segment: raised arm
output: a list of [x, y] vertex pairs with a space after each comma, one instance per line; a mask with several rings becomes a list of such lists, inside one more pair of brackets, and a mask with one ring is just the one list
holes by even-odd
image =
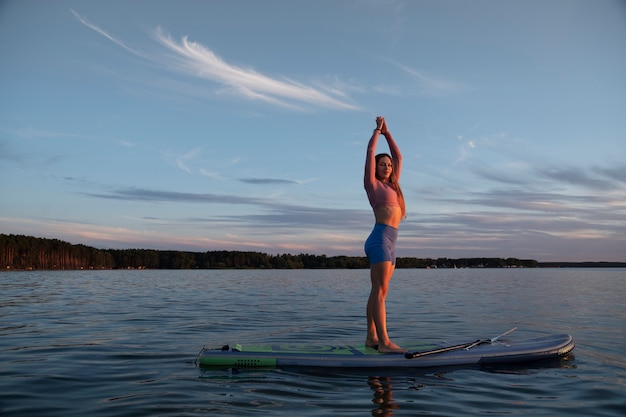
[[373, 133], [369, 141], [367, 149], [365, 165], [364, 184], [367, 188], [367, 186], [375, 183], [376, 179], [376, 170], [375, 153], [377, 145], [378, 138], [380, 134], [380, 130], [377, 128]]
[[385, 119], [381, 117], [377, 117], [377, 130], [378, 128], [386, 139], [391, 153], [393, 163], [393, 167], [395, 174], [396, 181], [400, 180], [402, 165], [402, 155], [389, 130]]
[[395, 173], [395, 179], [399, 182], [401, 174], [402, 164], [402, 155], [399, 148], [396, 143], [392, 136], [388, 130], [382, 132], [386, 139], [391, 153], [393, 165], [393, 169]]

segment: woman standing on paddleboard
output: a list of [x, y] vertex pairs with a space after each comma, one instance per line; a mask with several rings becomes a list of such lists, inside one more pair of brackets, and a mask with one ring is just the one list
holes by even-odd
[[[399, 224], [406, 215], [405, 203], [399, 183], [402, 161], [402, 156], [398, 147], [388, 129], [385, 119], [379, 116], [376, 120], [376, 127], [368, 144], [365, 166], [364, 184], [367, 195], [374, 212], [375, 220], [375, 225], [365, 244], [365, 251], [370, 263], [371, 291], [367, 305], [367, 331], [366, 346], [376, 348], [381, 352], [404, 352], [404, 350], [389, 339], [386, 324], [386, 306], [385, 302], [389, 286], [395, 267], [395, 250]], [[385, 137], [391, 154], [375, 154], [378, 139], [381, 134]]]

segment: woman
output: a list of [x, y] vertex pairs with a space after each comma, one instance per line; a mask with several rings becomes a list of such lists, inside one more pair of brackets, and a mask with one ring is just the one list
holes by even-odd
[[[399, 182], [401, 172], [402, 158], [400, 151], [389, 131], [385, 119], [379, 116], [376, 120], [377, 126], [372, 135], [368, 145], [365, 166], [364, 185], [370, 203], [373, 209], [376, 223], [373, 230], [365, 243], [365, 251], [370, 262], [370, 271], [372, 287], [367, 306], [367, 329], [366, 346], [375, 348], [382, 352], [392, 353], [405, 351], [389, 339], [386, 326], [386, 308], [385, 301], [390, 281], [395, 268], [395, 249], [399, 223], [406, 217], [405, 203]], [[391, 156], [387, 154], [374, 155], [380, 133], [384, 136], [391, 152]]]

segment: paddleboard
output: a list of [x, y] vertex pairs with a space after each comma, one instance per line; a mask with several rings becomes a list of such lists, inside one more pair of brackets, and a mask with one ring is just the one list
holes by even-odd
[[558, 334], [522, 339], [500, 337], [512, 331], [491, 339], [481, 339], [456, 343], [421, 343], [404, 346], [409, 352], [403, 353], [380, 353], [375, 349], [361, 345], [316, 345], [294, 344], [260, 345], [228, 345], [215, 349], [202, 348], [196, 362], [203, 367], [233, 368], [235, 369], [308, 367], [317, 368], [420, 368], [480, 364], [511, 364], [563, 357], [573, 350], [575, 345], [572, 336], [568, 334]]

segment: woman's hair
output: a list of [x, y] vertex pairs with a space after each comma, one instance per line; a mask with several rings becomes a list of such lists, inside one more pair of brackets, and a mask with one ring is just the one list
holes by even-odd
[[[402, 212], [403, 218], [406, 218], [406, 209], [404, 197], [400, 186], [396, 176], [396, 170], [392, 168], [391, 176], [390, 174], [389, 182], [393, 187], [396, 191]], [[379, 161], [382, 157], [386, 157], [393, 161], [392, 157], [386, 153], [380, 153], [375, 156], [376, 167], [378, 165]], [[375, 171], [377, 176], [377, 168]]]

